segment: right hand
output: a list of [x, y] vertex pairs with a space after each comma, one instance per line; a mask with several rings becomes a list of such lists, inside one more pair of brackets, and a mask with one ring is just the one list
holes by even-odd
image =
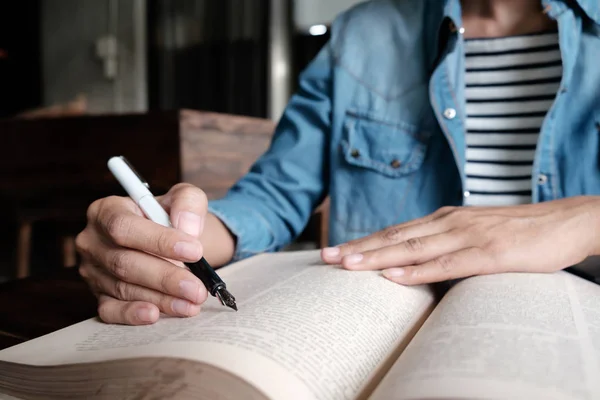
[[98, 312], [101, 319], [108, 323], [135, 325], [150, 324], [157, 321], [161, 312], [170, 316], [189, 317], [199, 313], [201, 304], [207, 299], [207, 292], [201, 281], [182, 265], [182, 261], [195, 262], [202, 257], [203, 249], [199, 239], [207, 212], [207, 197], [201, 190], [189, 184], [177, 184], [166, 195], [156, 198], [170, 215], [173, 228], [164, 227], [145, 218], [141, 210], [130, 198], [114, 196], [98, 200], [90, 205], [87, 215], [87, 226], [76, 238], [77, 250], [82, 258], [80, 273], [98, 299]]

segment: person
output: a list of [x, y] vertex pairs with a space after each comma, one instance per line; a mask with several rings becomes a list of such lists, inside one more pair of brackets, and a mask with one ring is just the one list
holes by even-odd
[[369, 0], [341, 14], [331, 26], [331, 38], [299, 78], [299, 89], [290, 100], [267, 151], [222, 199], [208, 202], [200, 188], [180, 183], [159, 199], [170, 214], [174, 228], [164, 228], [149, 222], [129, 198], [107, 197], [91, 204], [86, 228], [77, 236], [77, 247], [82, 257], [81, 274], [98, 297], [100, 318], [108, 323], [149, 324], [159, 320], [159, 312], [180, 317], [196, 315], [208, 295], [197, 278], [177, 263], [205, 258], [217, 267], [258, 253], [280, 250], [301, 232], [312, 212], [327, 195], [330, 199], [330, 248], [321, 249], [324, 262], [354, 270], [381, 270], [384, 276], [401, 285], [413, 285], [509, 271], [547, 272], [560, 270], [600, 253], [600, 170], [599, 166], [600, 104], [600, 3], [594, 0], [560, 1], [542, 0]]

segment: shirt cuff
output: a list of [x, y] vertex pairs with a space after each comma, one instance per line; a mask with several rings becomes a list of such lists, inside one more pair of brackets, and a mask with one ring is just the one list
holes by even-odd
[[276, 246], [274, 233], [272, 228], [266, 219], [257, 211], [255, 207], [248, 207], [245, 203], [238, 200], [227, 198], [209, 201], [208, 206], [208, 212], [214, 214], [230, 231], [234, 236], [236, 240], [235, 250], [232, 262], [247, 258], [262, 253], [274, 251]]

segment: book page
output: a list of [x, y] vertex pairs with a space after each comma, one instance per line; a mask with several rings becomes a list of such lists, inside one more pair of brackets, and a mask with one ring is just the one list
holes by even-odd
[[95, 320], [87, 321], [40, 339], [0, 352], [0, 360], [45, 365], [88, 362], [146, 356], [181, 357], [205, 362], [243, 377], [270, 397], [290, 399], [354, 399], [394, 350], [418, 328], [435, 300], [430, 287], [402, 287], [383, 278], [379, 272], [355, 272], [321, 264], [318, 251], [262, 255], [218, 271], [238, 301], [238, 313], [222, 306], [213, 298], [208, 299], [199, 316], [192, 318], [164, 318], [152, 326], [123, 326], [105, 325]]
[[481, 276], [463, 280], [450, 290], [382, 382], [372, 399], [457, 398], [600, 399], [600, 287], [568, 273], [559, 272], [554, 274], [509, 274]]

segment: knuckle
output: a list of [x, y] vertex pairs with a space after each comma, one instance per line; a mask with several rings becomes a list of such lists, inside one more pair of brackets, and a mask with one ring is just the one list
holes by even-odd
[[454, 207], [449, 211], [449, 215], [463, 215], [467, 209], [465, 208], [458, 207]]
[[511, 247], [509, 243], [503, 241], [497, 240], [489, 240], [482, 248], [483, 252], [494, 259], [499, 259], [510, 250]]
[[455, 207], [443, 216], [448, 219], [452, 224], [457, 225], [455, 224], [463, 225], [466, 223], [468, 224], [471, 220], [471, 214], [470, 216], [472, 210], [466, 207]]
[[79, 275], [86, 281], [90, 278], [91, 274], [90, 273], [90, 265], [86, 263], [82, 263], [79, 268], [78, 271]]
[[475, 220], [468, 224], [459, 231], [463, 232], [466, 235], [472, 237], [470, 238], [482, 239], [484, 240], [489, 237], [490, 232], [489, 227], [485, 224], [480, 224], [475, 217]]
[[115, 280], [114, 291], [115, 296], [120, 299], [126, 301], [130, 299], [130, 285], [125, 282], [121, 280]]
[[97, 297], [103, 290], [96, 276], [92, 273], [93, 266], [86, 264], [82, 264], [79, 268], [78, 272], [81, 277], [86, 284], [90, 291]]
[[131, 227], [131, 223], [129, 218], [122, 214], [114, 213], [106, 219], [105, 227], [108, 234], [116, 244], [121, 245], [126, 241], [124, 240], [128, 237]]
[[171, 190], [173, 193], [177, 193], [181, 191], [185, 190], [191, 187], [191, 188], [195, 187], [189, 183], [181, 182], [172, 186]]
[[175, 242], [176, 242], [178, 234], [179, 233], [164, 229], [161, 229], [155, 236], [154, 248], [157, 249], [160, 255], [171, 256], [174, 251]]
[[111, 272], [118, 278], [124, 280], [128, 277], [128, 268], [131, 262], [131, 256], [130, 252], [126, 251], [114, 251], [110, 257], [108, 267]]
[[172, 287], [171, 282], [172, 282], [176, 279], [175, 275], [178, 271], [175, 266], [175, 268], [164, 268], [161, 274], [159, 283], [160, 287], [160, 291], [163, 293], [168, 293], [169, 291], [169, 287]]
[[404, 242], [406, 250], [411, 253], [418, 253], [423, 251], [424, 249], [424, 244], [421, 238], [417, 237], [413, 237], [415, 238], [411, 238]]
[[86, 214], [86, 217], [88, 221], [92, 221], [96, 219], [99, 213], [103, 199], [101, 199], [93, 202], [88, 206]]
[[108, 213], [108, 216], [118, 203], [120, 199], [116, 196], [110, 196], [95, 201], [89, 206], [88, 211], [88, 216], [90, 220], [95, 221], [101, 221], [105, 219]]
[[454, 211], [458, 208], [454, 206], [446, 206], [439, 208], [435, 213], [435, 214], [440, 215], [445, 215]]
[[89, 234], [85, 228], [84, 230], [77, 235], [75, 239], [75, 243], [76, 251], [84, 258], [88, 258], [90, 254], [89, 238]]
[[381, 232], [381, 238], [384, 243], [395, 243], [401, 239], [403, 229], [398, 226], [393, 226], [386, 229]]
[[455, 268], [455, 262], [452, 256], [444, 256], [436, 259], [436, 261], [435, 261], [437, 265], [441, 270], [444, 274], [448, 274], [452, 272]]

